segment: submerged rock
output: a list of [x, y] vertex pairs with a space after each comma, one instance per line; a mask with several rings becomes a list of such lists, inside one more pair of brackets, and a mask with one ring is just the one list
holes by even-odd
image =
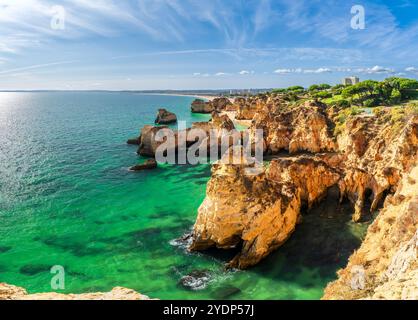
[[242, 292], [241, 291], [239, 288], [232, 286], [226, 286], [218, 289], [213, 293], [213, 297], [217, 300], [222, 300], [229, 299], [234, 296]]
[[181, 278], [179, 284], [185, 288], [189, 289], [190, 290], [201, 290], [205, 289], [208, 283], [211, 279], [211, 275], [209, 271], [205, 270], [196, 270], [185, 276]]
[[156, 169], [158, 165], [155, 159], [150, 159], [145, 162], [146, 163], [136, 165], [130, 168], [130, 171], [136, 171], [136, 172], [140, 171]]
[[177, 121], [177, 117], [174, 113], [170, 112], [165, 109], [159, 109], [157, 115], [155, 122], [155, 124], [169, 124], [176, 123]]

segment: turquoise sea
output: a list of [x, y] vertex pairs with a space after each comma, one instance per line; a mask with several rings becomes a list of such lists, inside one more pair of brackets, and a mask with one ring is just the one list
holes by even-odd
[[[335, 272], [346, 263], [347, 258], [358, 245], [366, 226], [351, 224], [349, 215], [333, 212], [330, 207], [318, 208], [306, 217], [290, 241], [255, 268], [245, 271], [226, 271], [223, 266], [232, 253], [214, 251], [191, 255], [173, 241], [192, 229], [197, 210], [205, 195], [206, 184], [210, 176], [209, 165], [187, 166], [161, 166], [155, 171], [137, 173], [129, 172], [128, 167], [145, 160], [136, 155], [136, 147], [127, 145], [126, 139], [137, 136], [142, 125], [152, 124], [158, 107], [166, 107], [188, 122], [209, 120], [207, 115], [191, 115], [189, 106], [193, 98], [185, 97], [96, 92], [40, 92], [36, 93], [0, 93], [0, 281], [24, 287], [31, 293], [51, 291], [49, 269], [55, 265], [63, 265], [66, 272], [65, 293], [107, 291], [116, 286], [128, 287], [154, 298], [169, 299], [319, 299], [327, 282], [336, 278]], [[196, 271], [205, 272], [207, 280], [199, 290], [191, 290], [179, 283], [183, 277]]]

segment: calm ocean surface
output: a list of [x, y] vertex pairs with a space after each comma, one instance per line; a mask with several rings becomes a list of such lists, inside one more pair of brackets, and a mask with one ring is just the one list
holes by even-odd
[[[352, 225], [346, 215], [332, 219], [316, 214], [307, 215], [290, 241], [258, 266], [248, 271], [224, 271], [223, 264], [231, 255], [214, 251], [206, 254], [190, 254], [180, 247], [173, 246], [173, 240], [188, 232], [193, 225], [199, 205], [204, 200], [206, 184], [210, 176], [209, 165], [189, 166], [162, 166], [154, 171], [134, 173], [128, 171], [128, 167], [145, 160], [136, 155], [136, 147], [125, 144], [128, 138], [137, 136], [142, 125], [153, 123], [158, 107], [165, 107], [189, 123], [208, 120], [210, 116], [190, 114], [190, 105], [194, 98], [119, 93], [57, 93], [0, 93], [0, 281], [24, 287], [31, 293], [51, 291], [49, 269], [54, 265], [63, 265], [66, 271], [66, 293], [107, 291], [118, 285], [134, 289], [153, 298], [172, 299], [319, 299], [327, 283], [335, 278], [335, 272], [346, 263], [347, 257], [358, 245], [366, 226]], [[211, 278], [203, 290], [190, 290], [179, 284], [180, 279], [194, 271], [207, 271]]]

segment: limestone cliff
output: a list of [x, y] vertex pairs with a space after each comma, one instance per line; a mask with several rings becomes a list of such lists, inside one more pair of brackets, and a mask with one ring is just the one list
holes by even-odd
[[115, 287], [112, 291], [105, 293], [96, 293], [74, 294], [46, 293], [32, 294], [28, 294], [26, 290], [20, 287], [9, 285], [4, 283], [0, 283], [0, 300], [150, 300], [150, 298], [144, 295], [142, 295], [130, 289], [119, 287]]
[[220, 162], [213, 164], [212, 177], [207, 187], [207, 196], [199, 209], [199, 213], [194, 230], [194, 240], [190, 250], [204, 250], [214, 246], [224, 249], [241, 247], [239, 254], [229, 263], [230, 267], [246, 268], [255, 264], [285, 242], [294, 231], [299, 217], [300, 209], [300, 196], [294, 185], [290, 183], [281, 183], [270, 179], [264, 170], [257, 175], [248, 175], [245, 171], [248, 167], [244, 165], [225, 164]]
[[[147, 157], [155, 157], [158, 148], [163, 144], [165, 144], [167, 150], [172, 149], [177, 152], [181, 141], [179, 137], [180, 134], [184, 134], [185, 149], [191, 146], [195, 143], [195, 135], [194, 129], [200, 129], [205, 133], [208, 138], [211, 130], [216, 130], [217, 134], [217, 138], [221, 139], [223, 135], [227, 135], [236, 128], [233, 123], [226, 115], [220, 115], [216, 112], [213, 112], [211, 121], [205, 122], [197, 122], [192, 124], [192, 128], [182, 131], [173, 130], [166, 126], [155, 126], [147, 125], [142, 128], [140, 136], [138, 139], [139, 144], [138, 153], [139, 155]], [[174, 138], [169, 141], [167, 140], [166, 136], [171, 136]], [[157, 139], [159, 134], [164, 139]]]
[[[262, 129], [264, 134], [264, 152], [274, 158], [263, 172], [255, 176], [246, 176], [244, 167], [217, 162], [212, 169], [212, 177], [208, 185], [206, 198], [199, 210], [197, 220], [194, 228], [192, 250], [203, 250], [213, 246], [225, 249], [235, 247], [242, 250], [229, 265], [236, 267], [245, 268], [255, 264], [286, 241], [295, 229], [305, 203], [308, 210], [323, 199], [331, 190], [337, 190], [336, 201], [349, 200], [353, 206], [353, 220], [371, 219], [371, 214], [380, 208], [387, 197], [395, 193], [408, 172], [416, 166], [418, 151], [418, 115], [412, 114], [399, 123], [391, 120], [389, 110], [376, 115], [356, 115], [348, 116], [341, 131], [335, 130], [343, 110], [332, 108], [315, 101], [308, 101], [302, 104], [291, 104], [268, 97], [257, 109], [249, 129], [250, 135], [254, 135], [256, 129]], [[412, 223], [416, 230], [417, 221]], [[283, 150], [289, 154], [283, 155]]]
[[384, 208], [368, 230], [366, 238], [359, 249], [350, 258], [347, 267], [339, 272], [339, 279], [327, 286], [323, 299], [418, 299], [418, 173], [418, 167], [414, 166], [410, 173], [404, 177], [396, 193], [387, 200]]
[[297, 106], [289, 110], [283, 109], [282, 105], [266, 105], [264, 109], [255, 116], [250, 131], [252, 132], [257, 129], [263, 130], [266, 144], [267, 152], [272, 154], [276, 154], [281, 151], [285, 150], [292, 154], [303, 151], [311, 152], [313, 153], [331, 151], [337, 151], [338, 147], [335, 139], [332, 133], [333, 125], [326, 112], [326, 105], [316, 102], [307, 102], [303, 105]]
[[232, 104], [228, 98], [216, 98], [211, 101], [206, 102], [200, 99], [196, 99], [196, 100], [192, 102], [191, 109], [192, 113], [204, 113], [209, 114], [213, 112], [219, 112], [224, 111], [228, 109], [229, 111]]

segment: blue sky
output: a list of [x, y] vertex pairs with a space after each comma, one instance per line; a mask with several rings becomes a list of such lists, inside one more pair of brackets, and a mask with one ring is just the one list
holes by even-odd
[[[393, 75], [418, 78], [418, 1], [410, 0], [387, 1], [277, 0], [67, 0], [60, 1], [44, 0], [0, 0], [0, 89], [108, 89], [112, 90], [250, 88], [283, 87], [297, 84], [306, 86], [315, 83], [339, 83], [344, 76], [357, 75], [362, 79], [381, 79]], [[357, 30], [351, 28], [352, 5], [362, 5], [365, 10], [365, 29]], [[64, 17], [65, 28], [52, 28], [50, 23], [58, 17]]]

